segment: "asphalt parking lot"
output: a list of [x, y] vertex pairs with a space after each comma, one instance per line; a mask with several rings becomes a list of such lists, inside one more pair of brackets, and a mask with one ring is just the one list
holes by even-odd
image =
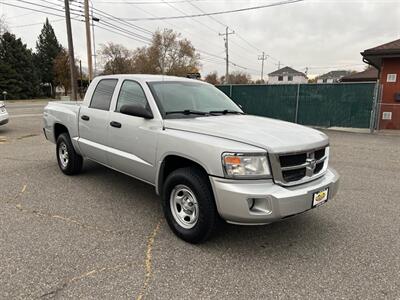
[[93, 299], [184, 299], [192, 298], [261, 299], [291, 298], [336, 299], [400, 299], [400, 135], [363, 134], [328, 131], [331, 141], [331, 164], [341, 175], [341, 186], [337, 197], [323, 206], [282, 222], [256, 227], [222, 226], [212, 240], [202, 245], [190, 245], [180, 240], [172, 234], [163, 218], [158, 198], [151, 187], [134, 179], [90, 162], [85, 163], [84, 172], [78, 176], [68, 177], [60, 172], [56, 163], [55, 146], [45, 140], [41, 132], [43, 103], [8, 104], [10, 123], [0, 128], [0, 299], [70, 298]]

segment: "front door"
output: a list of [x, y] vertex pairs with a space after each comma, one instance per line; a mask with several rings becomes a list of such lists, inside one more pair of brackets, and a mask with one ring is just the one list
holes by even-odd
[[127, 115], [120, 113], [120, 108], [124, 105], [134, 104], [142, 106], [150, 111], [149, 103], [141, 86], [138, 82], [131, 80], [125, 80], [122, 84], [116, 104], [115, 110], [110, 112], [110, 120], [108, 132], [108, 141], [109, 149], [108, 156], [111, 167], [130, 175], [154, 184], [155, 174], [156, 170], [155, 166], [157, 139], [159, 133], [162, 128], [162, 121]]

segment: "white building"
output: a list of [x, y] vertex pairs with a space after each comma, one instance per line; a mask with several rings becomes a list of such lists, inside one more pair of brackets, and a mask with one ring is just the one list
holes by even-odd
[[327, 73], [317, 77], [317, 83], [339, 83], [342, 77], [350, 75], [351, 73], [350, 71], [342, 70], [338, 70], [336, 71], [331, 71]]
[[306, 75], [305, 74], [287, 66], [278, 70], [268, 74], [269, 77], [268, 84], [301, 84], [308, 83], [308, 79]]

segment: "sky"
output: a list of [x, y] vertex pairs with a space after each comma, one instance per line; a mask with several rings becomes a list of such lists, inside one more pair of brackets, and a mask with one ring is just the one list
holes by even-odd
[[[225, 25], [236, 32], [229, 37], [230, 71], [244, 71], [249, 73], [254, 80], [261, 77], [261, 62], [258, 58], [264, 50], [266, 57], [264, 75], [276, 70], [280, 66], [290, 66], [299, 71], [306, 72], [310, 78], [329, 71], [342, 69], [362, 71], [365, 67], [360, 52], [366, 49], [400, 38], [400, 0], [305, 0], [296, 3], [210, 17], [187, 18], [162, 21], [144, 20], [128, 22], [141, 28], [125, 27], [124, 22], [117, 25], [148, 38], [157, 29], [171, 28], [190, 40], [196, 49], [200, 51], [202, 76], [214, 71], [221, 75], [225, 75], [225, 50], [223, 37], [218, 34], [225, 32]], [[100, 0], [92, 0], [93, 7], [118, 18], [144, 18], [187, 15], [236, 9], [279, 2], [283, 0]], [[22, 39], [29, 48], [35, 49], [35, 43], [47, 15], [54, 28], [57, 37], [63, 46], [67, 47], [67, 40], [65, 20], [60, 16], [54, 16], [45, 12], [62, 15], [63, 0], [0, 0], [0, 13], [5, 19], [11, 32]], [[98, 50], [100, 45], [108, 42], [119, 43], [130, 49], [146, 45], [144, 41], [138, 41], [131, 38], [110, 32], [95, 26], [95, 46]], [[87, 65], [85, 29], [82, 16], [73, 21], [73, 37], [76, 57], [82, 60], [83, 67]], [[79, 13], [79, 6], [84, 0], [73, 0], [71, 6], [73, 13]], [[35, 12], [6, 5], [5, 3], [37, 9], [41, 12]], [[110, 29], [107, 20], [97, 15], [100, 19], [99, 26]], [[98, 66], [102, 65], [98, 59]]]

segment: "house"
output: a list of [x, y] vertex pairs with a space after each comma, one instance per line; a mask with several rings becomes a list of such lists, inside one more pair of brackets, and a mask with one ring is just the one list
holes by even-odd
[[355, 73], [342, 77], [340, 81], [343, 82], [376, 82], [378, 78], [378, 71], [375, 67], [371, 67], [363, 71]]
[[378, 129], [400, 129], [400, 39], [368, 49], [362, 52], [363, 61], [377, 68], [379, 72], [378, 77], [378, 81], [381, 87], [378, 111], [379, 113], [379, 120]]
[[338, 83], [342, 77], [349, 75], [351, 73], [350, 71], [342, 70], [337, 70], [335, 71], [331, 71], [327, 73], [317, 77], [317, 83]]
[[308, 79], [306, 75], [305, 74], [287, 66], [268, 74], [269, 78], [268, 83], [271, 84], [297, 84], [308, 83]]

